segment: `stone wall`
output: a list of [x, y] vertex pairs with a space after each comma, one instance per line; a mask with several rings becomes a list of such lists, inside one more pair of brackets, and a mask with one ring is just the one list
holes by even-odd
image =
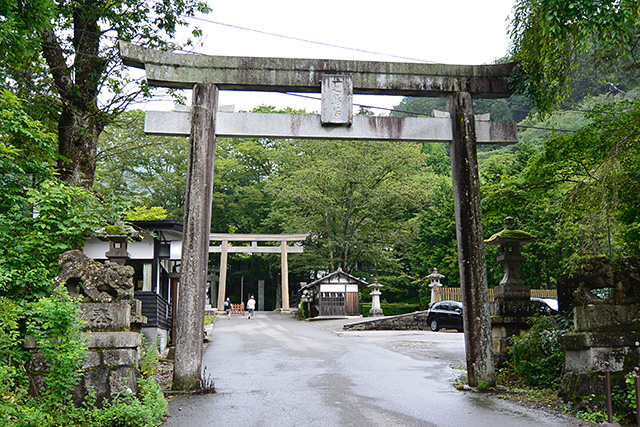
[[428, 330], [429, 326], [427, 323], [427, 311], [420, 311], [416, 312], [399, 315], [365, 320], [344, 325], [344, 330]]

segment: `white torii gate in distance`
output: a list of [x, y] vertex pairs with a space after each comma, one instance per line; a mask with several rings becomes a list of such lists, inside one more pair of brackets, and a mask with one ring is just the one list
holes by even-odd
[[[281, 253], [281, 281], [282, 311], [287, 313], [290, 309], [289, 302], [288, 257], [288, 253], [302, 253], [304, 248], [301, 246], [289, 246], [286, 242], [295, 242], [304, 241], [310, 234], [241, 234], [211, 233], [209, 238], [210, 242], [217, 241], [221, 241], [220, 245], [209, 246], [209, 253], [220, 253], [220, 271], [217, 304], [217, 310], [222, 311], [226, 292], [226, 281], [227, 275], [228, 253], [243, 253], [247, 254], [256, 253]], [[250, 246], [230, 246], [228, 242], [250, 242]], [[258, 245], [258, 242], [280, 242], [279, 246], [265, 245]]]
[[[450, 146], [458, 254], [464, 313], [465, 344], [468, 379], [471, 386], [496, 384], [490, 321], [476, 143], [517, 143], [515, 123], [484, 122], [473, 115], [473, 98], [498, 98], [510, 96], [509, 78], [516, 63], [481, 65], [456, 65], [313, 59], [231, 57], [175, 53], [148, 49], [120, 41], [121, 56], [125, 65], [144, 68], [149, 85], [193, 90], [191, 118], [177, 127], [188, 128], [190, 143], [181, 277], [173, 387], [193, 389], [200, 378], [202, 357], [201, 332], [194, 325], [203, 324], [207, 254], [210, 223], [216, 136], [273, 137], [295, 138], [392, 140], [449, 142]], [[269, 117], [230, 115], [217, 114], [218, 90], [262, 91], [322, 93], [322, 116], [293, 115], [284, 117], [275, 113]], [[449, 118], [352, 117], [352, 93], [365, 94], [448, 98]], [[264, 120], [264, 124], [256, 126], [254, 120]]]

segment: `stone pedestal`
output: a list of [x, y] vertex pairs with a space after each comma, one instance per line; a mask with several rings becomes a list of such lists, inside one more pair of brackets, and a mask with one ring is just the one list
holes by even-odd
[[640, 317], [640, 304], [619, 305], [607, 304], [591, 304], [574, 308], [574, 325], [576, 332], [563, 335], [560, 340], [560, 345], [566, 350], [564, 373], [558, 395], [577, 409], [589, 407], [604, 409], [606, 404], [604, 375], [606, 362], [610, 363], [612, 386], [625, 387], [625, 375], [631, 372], [640, 362], [640, 326], [637, 321]]
[[496, 367], [502, 367], [507, 359], [508, 353], [509, 341], [511, 337], [520, 335], [521, 332], [530, 329], [530, 318], [539, 311], [537, 306], [528, 300], [512, 300], [498, 299], [492, 303], [490, 307], [492, 327], [492, 339], [495, 363]]
[[[96, 398], [96, 403], [99, 407], [104, 400], [112, 398], [115, 394], [125, 392], [137, 393], [139, 350], [142, 344], [141, 334], [134, 332], [86, 332], [82, 334], [82, 339], [87, 341], [89, 352], [83, 361], [82, 368], [84, 372], [82, 379], [72, 392], [73, 400], [78, 404], [82, 403], [88, 394], [93, 394]], [[30, 393], [37, 396], [45, 387], [44, 378], [48, 375], [49, 369], [48, 362], [41, 353], [37, 351], [37, 345], [33, 339], [27, 339], [25, 343], [25, 349], [34, 351], [27, 365], [27, 370], [30, 380]]]

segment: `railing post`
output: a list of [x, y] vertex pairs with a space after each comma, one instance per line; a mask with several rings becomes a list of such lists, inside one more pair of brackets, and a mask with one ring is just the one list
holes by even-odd
[[613, 416], [612, 395], [611, 382], [610, 363], [605, 361], [605, 387], [607, 410], [607, 415], [608, 421], [601, 424], [602, 427], [621, 427], [620, 424], [613, 422]]
[[608, 422], [611, 423], [613, 422], [612, 415], [613, 411], [612, 402], [611, 379], [610, 368], [610, 363], [605, 361], [605, 380], [606, 396], [607, 414]]
[[634, 370], [635, 389], [636, 393], [636, 419], [637, 427], [640, 427], [640, 374], [639, 376], [640, 371], [640, 367], [636, 367]]

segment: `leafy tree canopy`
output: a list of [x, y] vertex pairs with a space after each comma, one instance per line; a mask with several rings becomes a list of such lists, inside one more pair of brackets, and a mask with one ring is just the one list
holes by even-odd
[[315, 238], [304, 255], [309, 266], [323, 269], [340, 267], [349, 272], [358, 271], [362, 266], [379, 267], [392, 265], [400, 258], [410, 237], [410, 223], [426, 194], [426, 186], [420, 171], [424, 161], [419, 145], [387, 142], [319, 141], [283, 141], [275, 153], [279, 172], [268, 182], [268, 189], [275, 199], [275, 208], [268, 219], [285, 232], [311, 231]]
[[90, 231], [99, 228], [101, 222], [106, 221], [110, 214], [107, 205], [99, 201], [95, 195], [82, 188], [70, 186], [56, 179], [52, 167], [55, 157], [54, 138], [41, 123], [29, 117], [24, 106], [24, 102], [7, 91], [0, 93], [0, 181], [4, 194], [0, 202], [0, 296], [10, 296], [18, 300], [51, 294], [51, 280], [57, 273], [57, 257], [66, 250], [81, 248]]
[[69, 1], [36, 0], [32, 1], [11, 0], [0, 5], [0, 72], [8, 88], [32, 101], [34, 115], [45, 123], [57, 128], [59, 153], [62, 157], [58, 164], [59, 175], [67, 182], [92, 187], [94, 177], [98, 137], [114, 113], [122, 112], [142, 91], [148, 93], [149, 88], [141, 86], [123, 71], [117, 51], [117, 40], [124, 40], [155, 48], [175, 48], [180, 47], [171, 41], [179, 27], [186, 24], [185, 18], [199, 12], [208, 12], [209, 8], [205, 2], [197, 0], [169, 0], [154, 2], [138, 0], [120, 0], [113, 2], [94, 0]]
[[633, 68], [638, 68], [632, 55], [637, 44], [640, 4], [638, 0], [611, 0], [607, 1], [593, 0], [518, 0], [515, 5], [510, 32], [512, 42], [511, 57], [520, 62], [519, 70], [513, 81], [518, 91], [527, 95], [540, 113], [546, 113], [559, 107], [567, 96], [568, 86], [575, 72], [582, 63], [604, 64], [607, 69], [612, 65], [625, 66], [624, 61], [630, 61]]

